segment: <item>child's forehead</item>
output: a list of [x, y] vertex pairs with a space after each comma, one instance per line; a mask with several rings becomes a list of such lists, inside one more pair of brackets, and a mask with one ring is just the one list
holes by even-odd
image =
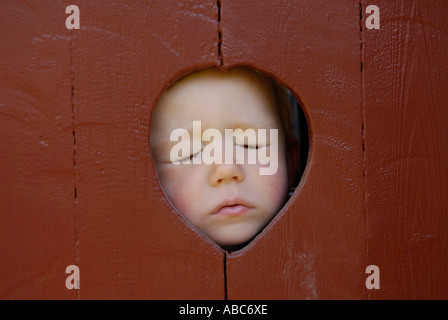
[[267, 77], [254, 71], [241, 68], [235, 68], [228, 71], [220, 71], [216, 69], [209, 69], [191, 74], [178, 81], [162, 95], [154, 111], [155, 126], [159, 128], [163, 127], [164, 131], [180, 127], [186, 128], [192, 126], [192, 120], [201, 120], [203, 128], [210, 127], [218, 128], [222, 126], [232, 128], [236, 126], [249, 127], [269, 127], [278, 126], [278, 114], [275, 96], [272, 86]]
[[277, 113], [275, 93], [272, 84], [267, 77], [254, 71], [243, 68], [233, 68], [228, 71], [221, 71], [217, 69], [208, 69], [193, 73], [179, 80], [162, 94], [157, 104], [157, 113], [185, 113], [190, 112], [200, 114], [214, 108], [224, 108], [230, 110], [231, 106], [238, 105], [240, 111], [243, 113], [259, 112], [263, 109], [264, 113]]
[[226, 71], [223, 71], [213, 68], [195, 72], [182, 78], [176, 82], [171, 87], [166, 90], [165, 94], [168, 95], [173, 92], [177, 92], [181, 91], [185, 93], [189, 91], [200, 91], [203, 86], [213, 87], [218, 90], [221, 88], [223, 89], [227, 85], [242, 85], [241, 90], [247, 89], [251, 87], [256, 88], [259, 93], [269, 94], [273, 94], [273, 89], [267, 77], [256, 71], [240, 67], [236, 67]]

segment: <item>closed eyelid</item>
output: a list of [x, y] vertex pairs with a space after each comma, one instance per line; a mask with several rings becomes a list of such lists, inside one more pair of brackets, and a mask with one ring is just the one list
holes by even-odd
[[257, 131], [255, 134], [243, 134], [239, 132], [233, 135], [234, 144], [237, 145], [251, 147], [258, 147], [269, 146], [271, 143], [271, 138], [272, 140], [271, 134], [266, 134], [261, 138]]
[[195, 152], [188, 155], [183, 158], [180, 159], [180, 161], [181, 161], [194, 158], [195, 157], [201, 153], [202, 152], [202, 148], [200, 151]]
[[[166, 163], [171, 162], [176, 163], [185, 161], [194, 157], [201, 153], [204, 147], [204, 144], [200, 141], [196, 141], [196, 143], [194, 143], [195, 139], [190, 139], [192, 140], [185, 140], [175, 143], [170, 144], [170, 146], [169, 150], [167, 154], [169, 161], [164, 160]], [[184, 153], [183, 151], [181, 155], [175, 153], [171, 153], [172, 149], [175, 146], [180, 146], [181, 150], [186, 151], [188, 151], [186, 150], [182, 150], [184, 149], [188, 149], [188, 150], [189, 151]]]

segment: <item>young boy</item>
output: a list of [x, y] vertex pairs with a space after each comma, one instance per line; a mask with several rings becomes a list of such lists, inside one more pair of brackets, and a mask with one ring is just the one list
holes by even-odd
[[[239, 67], [224, 71], [209, 69], [196, 72], [179, 80], [162, 94], [153, 110], [150, 137], [151, 151], [160, 184], [167, 198], [178, 211], [195, 227], [224, 248], [234, 248], [249, 241], [265, 227], [286, 202], [288, 188], [291, 184], [298, 161], [299, 148], [292, 129], [290, 108], [283, 89], [269, 78], [259, 72]], [[266, 129], [266, 139], [260, 139], [263, 135], [258, 134], [258, 140], [239, 138], [236, 134], [229, 143], [234, 145], [234, 150], [229, 150], [227, 142], [213, 144], [214, 150], [211, 154], [218, 155], [221, 161], [200, 161], [210, 143], [218, 138], [206, 140], [203, 135], [208, 129], [215, 130], [208, 132], [222, 133], [222, 137], [227, 137], [228, 130], [251, 130], [255, 132]], [[276, 162], [276, 168], [268, 174], [260, 174], [260, 169], [266, 167], [266, 163], [253, 163], [237, 161], [237, 156], [243, 153], [248, 160], [250, 151], [257, 155], [270, 154], [270, 159]], [[172, 158], [175, 150], [189, 150], [187, 157]], [[186, 141], [179, 140], [180, 136], [172, 136], [176, 132], [183, 132]], [[201, 132], [197, 132], [199, 123]]]

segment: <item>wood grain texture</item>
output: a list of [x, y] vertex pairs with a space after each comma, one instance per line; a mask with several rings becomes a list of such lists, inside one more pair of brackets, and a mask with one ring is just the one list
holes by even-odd
[[448, 5], [445, 1], [419, 1], [375, 1], [381, 10], [381, 30], [369, 30], [364, 28], [362, 33], [364, 70], [363, 75], [365, 122], [366, 191], [368, 231], [367, 246], [369, 264], [377, 264], [381, 271], [381, 289], [369, 291], [369, 299], [448, 299], [448, 249], [447, 245], [448, 215], [448, 108], [448, 28], [446, 24]]
[[66, 11], [62, 3], [51, 1], [27, 2], [1, 1], [0, 6], [0, 215], [0, 299], [76, 299], [76, 292], [67, 290], [65, 286], [65, 270], [68, 265], [76, 264], [74, 198], [72, 117], [70, 73], [70, 35], [64, 24], [53, 17]]
[[78, 1], [82, 11], [82, 28], [73, 38], [75, 128], [76, 134], [77, 213], [79, 228], [79, 261], [84, 289], [80, 295], [81, 299], [101, 298], [190, 299], [224, 299], [223, 252], [186, 224], [166, 201], [157, 181], [149, 149], [149, 132], [151, 108], [168, 83], [188, 70], [217, 64], [217, 7], [215, 1], [141, 1], [123, 2], [95, 1]]
[[353, 1], [342, 5], [321, 1], [291, 1], [283, 2], [235, 1], [227, 0], [222, 2], [222, 56], [225, 68], [240, 63], [263, 70], [278, 79], [295, 92], [303, 103], [310, 130], [310, 150], [307, 168], [296, 193], [276, 218], [250, 246], [239, 252], [229, 255], [227, 261], [228, 299], [310, 299], [365, 298], [365, 230], [362, 131], [359, 2]]
[[[448, 51], [447, 2], [423, 0], [374, 1], [381, 11], [380, 30], [369, 30], [365, 27], [367, 0], [335, 2], [321, 0], [285, 1], [192, 0], [76, 1], [81, 11], [81, 30], [65, 29], [65, 9], [71, 1], [0, 1], [0, 207], [0, 298], [5, 299], [304, 299], [448, 299], [448, 137]], [[303, 104], [309, 127], [310, 149], [307, 168], [296, 193], [275, 219], [248, 247], [228, 255], [190, 226], [173, 210], [159, 187], [150, 153], [149, 138], [151, 109], [166, 86], [180, 76], [195, 69], [214, 66], [224, 69], [241, 64], [263, 70], [291, 89]], [[65, 289], [65, 267], [72, 264], [80, 266], [81, 291]], [[365, 289], [365, 268], [372, 263], [380, 268], [380, 290]]]

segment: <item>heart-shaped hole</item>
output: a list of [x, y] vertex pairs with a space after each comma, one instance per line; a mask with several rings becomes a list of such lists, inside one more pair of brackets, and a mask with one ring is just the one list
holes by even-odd
[[151, 151], [159, 182], [165, 195], [174, 208], [192, 225], [225, 250], [232, 251], [244, 247], [264, 228], [282, 208], [299, 182], [307, 159], [308, 139], [305, 117], [297, 101], [289, 91], [262, 72], [244, 67], [235, 67], [225, 71], [212, 68], [194, 72], [176, 81], [161, 94], [152, 112], [150, 137]]

